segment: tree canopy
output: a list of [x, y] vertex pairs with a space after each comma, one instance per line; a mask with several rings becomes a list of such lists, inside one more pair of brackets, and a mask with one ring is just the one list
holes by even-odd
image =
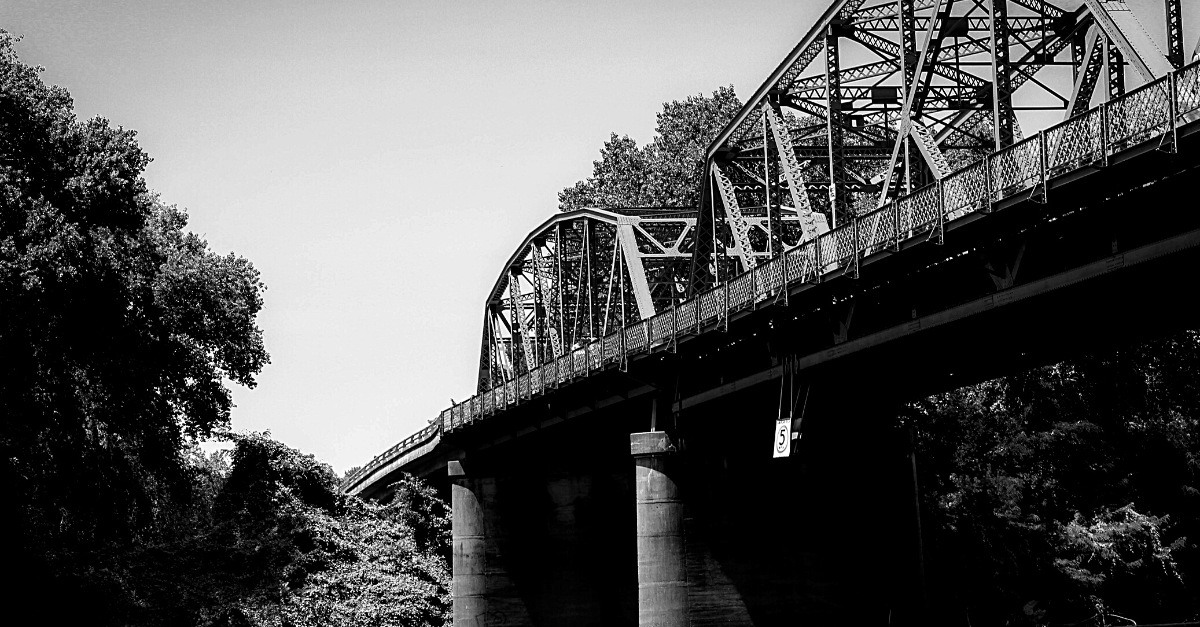
[[664, 103], [662, 111], [657, 114], [656, 134], [649, 144], [639, 147], [633, 139], [613, 133], [600, 149], [601, 158], [593, 163], [593, 175], [559, 192], [559, 207], [562, 212], [585, 207], [697, 207], [705, 152], [711, 142], [742, 106], [732, 86], [719, 88], [708, 97], [702, 95], [690, 96], [684, 100]]
[[42, 83], [39, 69], [22, 64], [15, 55], [14, 37], [0, 30], [0, 355], [0, 473], [13, 498], [4, 501], [27, 534], [26, 545], [73, 554], [69, 547], [78, 542], [127, 539], [152, 523], [163, 500], [188, 487], [180, 472], [183, 439], [207, 436], [227, 426], [232, 402], [225, 380], [251, 387], [268, 358], [255, 318], [262, 305], [263, 285], [255, 268], [243, 257], [213, 254], [202, 239], [185, 231], [186, 214], [149, 191], [141, 174], [150, 161], [132, 132], [100, 118], [77, 120], [68, 91]]

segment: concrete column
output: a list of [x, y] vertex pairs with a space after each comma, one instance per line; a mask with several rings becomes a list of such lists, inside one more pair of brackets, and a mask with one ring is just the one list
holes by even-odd
[[677, 447], [666, 432], [631, 433], [631, 452], [635, 460], [636, 532], [638, 567], [639, 627], [683, 627], [688, 625], [688, 594], [683, 527], [683, 506], [678, 487], [671, 473], [671, 462]]
[[448, 465], [448, 473], [451, 479], [452, 536], [453, 616], [453, 627], [485, 627], [487, 607], [485, 569], [486, 565], [485, 530], [484, 510], [478, 493], [471, 478], [467, 476], [460, 461], [450, 461]]

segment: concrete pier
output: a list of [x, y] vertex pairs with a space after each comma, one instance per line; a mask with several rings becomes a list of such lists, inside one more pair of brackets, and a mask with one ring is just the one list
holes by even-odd
[[688, 625], [688, 590], [683, 518], [683, 502], [671, 468], [677, 447], [666, 432], [631, 433], [631, 450], [635, 463], [636, 531], [638, 583], [638, 623], [640, 627], [682, 627]]

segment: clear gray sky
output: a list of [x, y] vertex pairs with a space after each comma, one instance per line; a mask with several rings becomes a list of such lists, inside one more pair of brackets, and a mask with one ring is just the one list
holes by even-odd
[[[17, 48], [25, 62], [46, 66], [45, 80], [71, 90], [79, 116], [101, 115], [138, 132], [141, 145], [154, 159], [145, 176], [166, 201], [188, 208], [191, 229], [204, 235], [217, 253], [233, 251], [253, 261], [269, 287], [260, 320], [272, 358], [254, 390], [235, 388], [234, 429], [271, 431], [274, 437], [332, 464], [339, 472], [365, 461], [424, 424], [454, 399], [462, 400], [474, 392], [485, 293], [521, 237], [556, 210], [556, 192], [586, 176], [610, 130], [648, 142], [660, 104], [732, 83], [743, 98], [759, 85], [826, 7], [828, 0], [510, 2], [400, 1], [7, 0], [0, 4], [0, 27], [26, 37]], [[1143, 20], [1161, 22], [1161, 3], [1140, 0]]]

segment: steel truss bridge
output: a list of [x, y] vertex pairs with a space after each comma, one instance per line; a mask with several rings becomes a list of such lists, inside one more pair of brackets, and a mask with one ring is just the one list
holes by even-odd
[[[1188, 285], [1200, 268], [1200, 213], [1196, 209], [1200, 158], [1200, 49], [1186, 55], [1181, 0], [1161, 0], [1158, 16], [1136, 15], [1123, 0], [836, 0], [713, 141], [702, 165], [698, 207], [587, 208], [556, 214], [532, 231], [506, 261], [484, 303], [477, 391], [346, 478], [344, 492], [386, 499], [401, 472], [426, 476], [451, 499], [455, 625], [963, 624], [951, 592], [934, 604], [932, 597], [961, 583], [923, 565], [916, 453], [895, 419], [903, 402], [1070, 355], [1200, 324]], [[775, 424], [774, 458], [766, 456], [766, 429]], [[1163, 19], [1157, 40], [1139, 21]]]
[[[460, 430], [606, 369], [627, 369], [629, 362], [660, 351], [674, 351], [681, 340], [723, 329], [740, 313], [788, 300], [825, 281], [857, 278], [863, 267], [883, 262], [919, 243], [940, 244], [955, 225], [1027, 200], [1042, 203], [1053, 188], [1135, 155], [1147, 146], [1170, 153], [1200, 115], [1200, 47], [1185, 63], [1181, 0], [1165, 0], [1166, 42], [1154, 42], [1124, 1], [843, 0], [833, 3], [709, 147], [700, 207], [586, 209], [555, 215], [530, 233], [509, 259], [486, 300], [477, 394], [443, 411], [428, 426], [379, 454], [345, 482], [347, 491], [358, 492], [434, 447], [442, 434]], [[1020, 111], [1057, 115], [1065, 120], [1036, 130], [1022, 128]]]

